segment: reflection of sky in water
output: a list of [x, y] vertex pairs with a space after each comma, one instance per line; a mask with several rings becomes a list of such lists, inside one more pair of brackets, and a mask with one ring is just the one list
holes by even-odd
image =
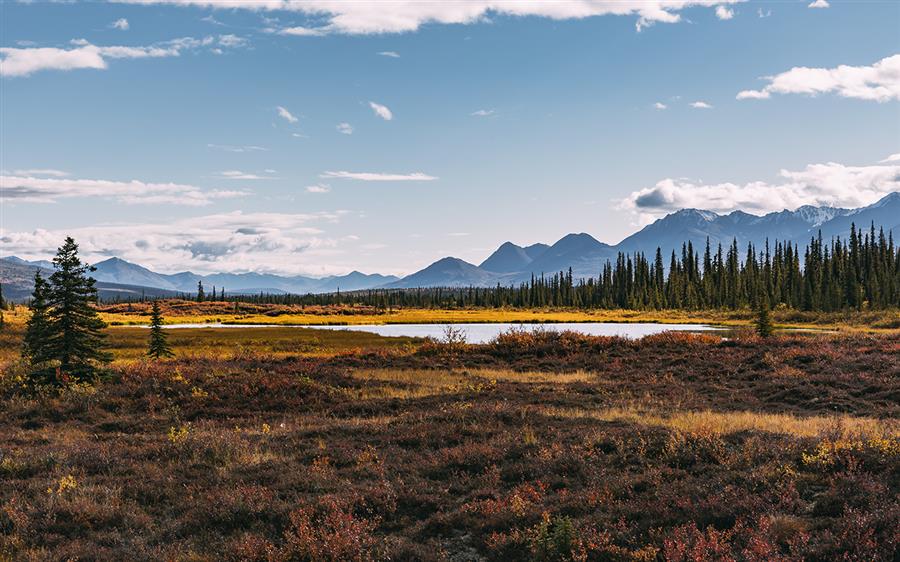
[[[712, 326], [695, 324], [618, 323], [556, 323], [534, 324], [492, 323], [488, 324], [401, 324], [379, 325], [304, 326], [291, 326], [298, 328], [307, 328], [333, 330], [344, 330], [368, 332], [387, 337], [430, 337], [442, 340], [448, 325], [465, 333], [467, 343], [486, 343], [501, 333], [514, 329], [529, 331], [535, 330], [558, 331], [572, 331], [594, 336], [619, 336], [633, 339], [668, 331], [708, 331], [720, 329]], [[255, 325], [188, 324], [173, 324], [164, 327], [170, 329], [215, 327], [228, 328], [263, 328], [276, 326]]]

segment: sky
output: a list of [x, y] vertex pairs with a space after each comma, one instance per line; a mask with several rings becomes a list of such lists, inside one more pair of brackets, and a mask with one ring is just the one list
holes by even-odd
[[694, 0], [393, 2], [294, 0], [140, 0], [132, 2], [4, 2], [0, 15], [0, 254], [45, 259], [71, 234], [92, 263], [115, 255], [161, 272], [263, 272], [320, 276], [358, 271], [404, 275], [449, 254], [478, 264], [503, 242], [551, 244], [570, 232], [584, 232], [612, 244], [679, 207], [760, 214], [807, 205], [862, 206], [900, 188], [900, 3], [832, 0], [763, 2]]

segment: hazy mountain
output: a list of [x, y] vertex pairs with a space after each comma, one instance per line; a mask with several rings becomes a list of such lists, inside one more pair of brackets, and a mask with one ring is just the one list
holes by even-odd
[[340, 276], [332, 276], [317, 280], [315, 287], [315, 292], [324, 292], [349, 291], [362, 290], [376, 287], [397, 281], [399, 278], [391, 275], [371, 274], [365, 274], [358, 271], [354, 271], [346, 275]]
[[136, 264], [131, 263], [116, 257], [94, 264], [95, 270], [91, 275], [98, 281], [152, 287], [176, 291], [181, 289], [164, 276]]
[[[30, 298], [33, 288], [34, 273], [39, 270], [46, 279], [53, 273], [51, 269], [31, 264], [36, 263], [50, 263], [45, 261], [28, 262], [23, 259], [0, 258], [0, 280], [3, 284], [3, 295], [11, 301], [23, 301]], [[176, 292], [164, 289], [98, 281], [95, 286], [101, 299], [133, 299], [143, 297], [176, 297]]]
[[23, 259], [16, 256], [8, 256], [0, 259], [10, 262], [17, 263], [23, 265], [30, 265], [35, 266], [46, 269], [53, 269], [53, 263], [48, 260], [42, 260], [28, 261]]
[[478, 266], [480, 268], [486, 271], [501, 273], [505, 273], [518, 272], [523, 270], [534, 260], [528, 254], [524, 248], [510, 242], [504, 242], [500, 247]]
[[[96, 264], [95, 278], [108, 294], [134, 294], [151, 287], [158, 291], [194, 293], [200, 280], [209, 293], [214, 286], [231, 294], [268, 292], [273, 293], [297, 293], [365, 290], [376, 287], [395, 288], [449, 286], [487, 286], [528, 281], [532, 275], [552, 274], [572, 268], [576, 277], [597, 276], [607, 260], [615, 260], [618, 252], [642, 252], [652, 259], [657, 247], [661, 248], [666, 264], [672, 251], [680, 253], [682, 244], [689, 241], [701, 253], [708, 237], [714, 250], [719, 243], [726, 247], [735, 238], [743, 254], [749, 241], [761, 249], [767, 239], [773, 244], [776, 240], [793, 242], [802, 247], [820, 232], [826, 241], [836, 236], [847, 239], [852, 222], [867, 233], [870, 223], [900, 236], [900, 193], [891, 193], [872, 205], [857, 209], [805, 206], [793, 211], [779, 211], [760, 216], [738, 211], [723, 215], [698, 209], [684, 209], [667, 215], [614, 245], [605, 244], [586, 233], [568, 234], [552, 245], [536, 244], [525, 247], [506, 241], [478, 266], [453, 257], [444, 258], [419, 271], [401, 279], [391, 276], [353, 272], [346, 275], [321, 278], [254, 273], [200, 275], [190, 272], [161, 274], [115, 257]], [[22, 298], [30, 294], [34, 272], [37, 267], [51, 268], [52, 264], [45, 260], [30, 262], [14, 256], [0, 259], [0, 279], [4, 284], [5, 294], [11, 298]]]
[[[834, 236], [848, 238], [851, 222], [866, 230], [871, 223], [900, 234], [900, 193], [891, 193], [872, 205], [858, 209], [804, 206], [794, 211], [775, 212], [760, 216], [738, 211], [722, 215], [714, 212], [694, 209], [683, 209], [663, 217], [613, 246], [603, 243], [584, 233], [567, 235], [551, 246], [537, 245], [525, 248], [506, 241], [478, 267], [448, 267], [446, 258], [421, 271], [403, 279], [392, 286], [413, 287], [418, 280], [427, 281], [427, 286], [444, 285], [488, 285], [528, 281], [532, 275], [552, 274], [572, 268], [576, 277], [597, 276], [607, 260], [614, 260], [619, 252], [631, 253], [642, 252], [652, 259], [658, 246], [661, 250], [666, 264], [672, 251], [680, 254], [683, 243], [691, 242], [698, 251], [702, 252], [708, 238], [714, 252], [719, 242], [726, 248], [735, 238], [743, 253], [749, 241], [762, 250], [767, 239], [772, 245], [776, 241], [789, 241], [803, 246], [821, 230], [823, 238], [827, 240]], [[440, 283], [440, 272], [448, 268], [447, 283]]]
[[595, 276], [599, 273], [603, 263], [615, 253], [609, 245], [598, 241], [593, 237], [585, 233], [567, 235], [545, 250], [535, 259], [530, 263], [524, 276], [520, 276], [520, 280], [524, 280], [532, 274], [539, 275], [543, 273], [550, 274], [565, 270], [571, 267], [576, 276]]
[[392, 283], [385, 285], [386, 288], [407, 288], [445, 286], [449, 287], [458, 286], [484, 286], [496, 284], [500, 278], [495, 274], [484, 270], [472, 264], [457, 258], [447, 257], [434, 263], [422, 270]]

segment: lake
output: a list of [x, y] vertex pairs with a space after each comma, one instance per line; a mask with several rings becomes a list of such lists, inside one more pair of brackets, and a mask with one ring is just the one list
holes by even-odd
[[368, 332], [387, 337], [428, 337], [442, 339], [448, 326], [462, 331], [465, 335], [467, 343], [487, 343], [501, 333], [514, 329], [534, 330], [571, 331], [593, 336], [617, 336], [634, 339], [667, 331], [708, 332], [725, 329], [711, 325], [693, 324], [627, 323], [545, 323], [541, 324], [497, 323], [427, 324], [318, 325], [299, 325], [283, 326], [256, 324], [243, 325], [239, 324], [197, 323], [195, 324], [174, 324], [163, 326], [167, 329], [227, 328], [261, 328], [286, 327], [331, 330], [340, 330]]

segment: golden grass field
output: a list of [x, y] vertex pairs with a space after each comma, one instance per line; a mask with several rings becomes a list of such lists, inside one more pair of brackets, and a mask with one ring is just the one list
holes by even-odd
[[[385, 311], [363, 306], [305, 307], [298, 306], [241, 304], [239, 312], [235, 312], [233, 303], [176, 301], [164, 301], [165, 323], [207, 323], [297, 325], [383, 324], [504, 323], [652, 322], [657, 323], [714, 324], [733, 326], [750, 326], [754, 317], [753, 310], [674, 311], [601, 310], [561, 309], [394, 309]], [[846, 331], [872, 331], [900, 333], [900, 310], [852, 311], [830, 313], [775, 309], [772, 318], [782, 328], [801, 328], [810, 327]], [[106, 305], [101, 308], [103, 319], [112, 325], [147, 324], [150, 304], [144, 303], [127, 304]]]

